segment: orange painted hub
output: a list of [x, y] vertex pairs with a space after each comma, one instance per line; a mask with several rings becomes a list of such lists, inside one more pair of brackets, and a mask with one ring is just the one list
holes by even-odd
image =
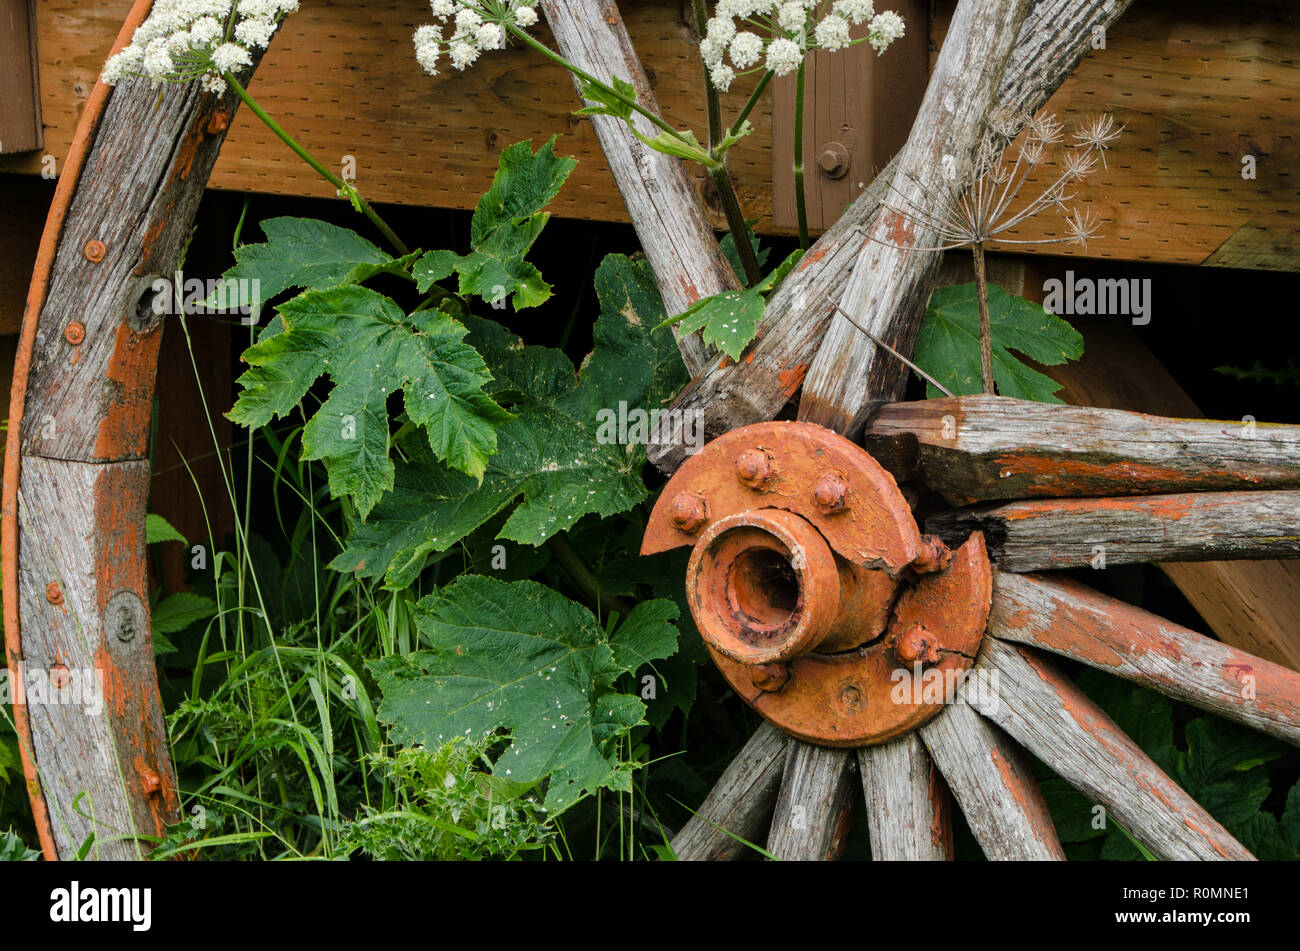
[[848, 747], [877, 744], [905, 733], [937, 714], [977, 655], [987, 621], [991, 598], [991, 572], [981, 533], [950, 554], [937, 539], [922, 537], [893, 478], [864, 450], [829, 430], [809, 423], [761, 423], [727, 433], [686, 462], [666, 485], [647, 527], [642, 555], [692, 544], [686, 579], [687, 602], [711, 656], [732, 687], [763, 716], [785, 732], [820, 745]]

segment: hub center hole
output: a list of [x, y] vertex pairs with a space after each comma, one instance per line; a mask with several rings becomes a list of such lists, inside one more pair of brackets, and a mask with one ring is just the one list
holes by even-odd
[[800, 605], [800, 586], [796, 572], [785, 555], [769, 548], [755, 547], [742, 552], [734, 561], [728, 578], [727, 595], [732, 612], [744, 628], [753, 633], [774, 633], [787, 627], [798, 612]]

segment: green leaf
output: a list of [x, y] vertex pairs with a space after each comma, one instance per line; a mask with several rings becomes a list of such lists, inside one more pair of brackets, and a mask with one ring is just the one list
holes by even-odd
[[0, 838], [0, 862], [29, 861], [38, 861], [41, 857], [40, 853], [27, 847], [25, 843], [11, 830], [7, 830]]
[[640, 603], [613, 636], [607, 635], [590, 612], [551, 589], [529, 581], [510, 583], [469, 574], [418, 603], [417, 624], [430, 649], [407, 658], [391, 657], [371, 664], [383, 694], [379, 717], [392, 725], [393, 739], [436, 749], [456, 736], [476, 740], [500, 730], [509, 731], [510, 743], [495, 762], [494, 775], [525, 784], [549, 778], [546, 799], [547, 810], [561, 811], [598, 787], [626, 788], [631, 775], [616, 753], [616, 741], [643, 720], [644, 707], [637, 698], [614, 690], [615, 680], [645, 661], [665, 656], [676, 647], [675, 606], [656, 601]]
[[[206, 304], [224, 309], [239, 306], [258, 306], [288, 288], [324, 289], [343, 284], [357, 284], [380, 273], [392, 273], [407, 277], [406, 270], [415, 259], [414, 253], [397, 260], [354, 231], [314, 219], [291, 217], [279, 217], [262, 221], [261, 228], [268, 241], [260, 244], [247, 244], [235, 249], [236, 264], [223, 275], [223, 284]], [[258, 282], [256, 293], [252, 293], [254, 279]]]
[[[728, 233], [719, 242], [720, 248], [730, 265], [739, 283], [743, 286], [748, 283], [744, 268], [739, 256], [734, 234]], [[760, 267], [765, 265], [770, 255], [770, 247], [760, 248], [758, 236], [751, 230], [747, 229], [748, 237]]]
[[[1083, 338], [1069, 323], [1037, 304], [1012, 295], [992, 283], [988, 287], [995, 384], [1002, 396], [1046, 402], [1062, 402], [1054, 395], [1060, 387], [1055, 381], [1024, 364], [1009, 351], [1014, 350], [1041, 364], [1054, 366], [1079, 357], [1083, 351]], [[934, 292], [917, 340], [914, 362], [957, 396], [982, 392], [979, 345], [979, 325], [976, 283], [940, 288]], [[933, 398], [942, 394], [930, 383], [926, 392]]]
[[619, 445], [608, 419], [624, 409], [657, 408], [674, 395], [687, 378], [671, 333], [656, 328], [665, 315], [648, 264], [611, 254], [599, 266], [595, 284], [602, 311], [594, 329], [594, 352], [586, 359], [580, 380], [566, 357], [560, 351], [526, 345], [495, 322], [470, 318], [471, 338], [494, 373], [489, 392], [510, 407], [517, 416], [496, 431], [497, 453], [490, 458], [480, 484], [436, 462], [422, 446], [411, 446], [409, 462], [397, 464], [395, 489], [377, 505], [366, 523], [353, 529], [346, 549], [330, 565], [337, 570], [355, 571], [365, 577], [384, 576], [387, 587], [399, 588], [412, 583], [430, 553], [443, 551], [523, 497], [503, 525], [498, 537], [536, 546], [589, 513], [610, 516], [636, 505], [648, 496], [640, 473], [645, 461], [644, 444]]
[[629, 128], [637, 139], [654, 150], [681, 159], [699, 162], [707, 166], [718, 165], [717, 160], [710, 156], [707, 148], [700, 143], [692, 131], [684, 130], [673, 132], [662, 130], [652, 138], [640, 132], [630, 120], [626, 120]]
[[212, 616], [217, 612], [217, 604], [212, 599], [188, 592], [177, 592], [161, 600], [151, 613], [152, 628], [155, 635], [177, 633], [184, 630], [194, 623]]
[[277, 309], [284, 329], [262, 339], [243, 354], [250, 367], [239, 379], [243, 391], [228, 417], [253, 429], [292, 412], [318, 377], [328, 375], [333, 384], [329, 397], [305, 426], [302, 458], [323, 460], [333, 496], [353, 495], [363, 520], [395, 479], [390, 457], [388, 397], [401, 388], [408, 417], [427, 432], [429, 446], [438, 459], [478, 480], [497, 444], [496, 427], [512, 417], [483, 391], [491, 378], [480, 354], [463, 341], [467, 328], [440, 310], [423, 310], [406, 317], [390, 298], [366, 288], [342, 285], [325, 291], [307, 291]]
[[632, 116], [632, 104], [626, 100], [636, 101], [636, 91], [631, 83], [616, 76], [611, 79], [609, 86], [620, 95], [615, 95], [600, 85], [582, 77], [578, 78], [582, 98], [598, 105], [587, 106], [574, 111], [574, 115], [595, 115], [600, 114], [611, 115], [627, 120]]
[[502, 151], [492, 185], [478, 203], [471, 222], [470, 253], [462, 256], [450, 251], [429, 251], [414, 264], [413, 273], [421, 294], [438, 281], [459, 273], [459, 294], [477, 296], [490, 303], [501, 303], [511, 294], [515, 309], [537, 306], [551, 297], [551, 287], [532, 264], [524, 259], [548, 221], [549, 215], [541, 210], [555, 198], [577, 161], [554, 155], [554, 137], [533, 154], [530, 140], [514, 144]]
[[146, 544], [152, 544], [169, 541], [179, 541], [184, 545], [188, 545], [187, 540], [169, 523], [161, 516], [151, 513], [146, 515]]
[[680, 333], [687, 334], [702, 331], [703, 340], [708, 344], [721, 350], [734, 360], [739, 359], [744, 350], [754, 338], [764, 313], [766, 296], [790, 273], [802, 255], [802, 250], [795, 250], [770, 274], [753, 287], [739, 291], [725, 292], [701, 299], [677, 316], [668, 320], [665, 324], [680, 323]]

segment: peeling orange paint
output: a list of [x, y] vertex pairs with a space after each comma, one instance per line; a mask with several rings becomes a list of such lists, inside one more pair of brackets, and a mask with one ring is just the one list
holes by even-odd
[[803, 381], [809, 368], [809, 364], [797, 364], [793, 367], [782, 371], [778, 375], [783, 394], [787, 397], [792, 397]]

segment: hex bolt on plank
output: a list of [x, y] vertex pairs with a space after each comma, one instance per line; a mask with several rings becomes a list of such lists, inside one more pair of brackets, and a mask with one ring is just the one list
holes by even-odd
[[953, 552], [932, 536], [922, 536], [893, 478], [866, 451], [830, 430], [808, 423], [766, 421], [723, 434], [686, 462], [666, 485], [652, 513], [641, 549], [644, 556], [691, 544], [685, 587], [692, 614], [714, 661], [733, 688], [770, 723], [798, 738], [823, 746], [860, 747], [884, 742], [914, 729], [942, 710], [942, 699], [925, 703], [916, 691], [898, 691], [897, 684], [934, 668], [949, 677], [971, 668], [980, 647], [991, 605], [992, 577], [982, 534], [978, 531]]

